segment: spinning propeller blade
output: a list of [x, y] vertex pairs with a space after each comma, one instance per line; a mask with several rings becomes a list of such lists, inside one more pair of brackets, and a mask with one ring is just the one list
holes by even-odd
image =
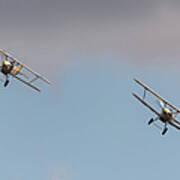
[[8, 58], [2, 53], [1, 54], [1, 60], [4, 61]]
[[5, 57], [2, 53], [1, 56], [2, 61], [6, 60], [5, 59]]
[[163, 101], [157, 101], [158, 105], [163, 109], [165, 108], [165, 103], [164, 105]]

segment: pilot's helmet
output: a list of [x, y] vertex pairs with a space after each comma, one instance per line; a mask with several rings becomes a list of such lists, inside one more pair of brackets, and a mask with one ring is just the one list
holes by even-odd
[[12, 64], [8, 61], [3, 61], [3, 65], [8, 66]]

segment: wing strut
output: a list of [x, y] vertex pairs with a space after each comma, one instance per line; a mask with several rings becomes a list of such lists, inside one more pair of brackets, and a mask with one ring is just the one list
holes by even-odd
[[134, 93], [132, 93], [133, 96], [143, 104], [153, 112], [159, 117], [161, 115], [149, 105], [142, 99], [139, 97]]
[[148, 87], [138, 80], [136, 79], [134, 79], [135, 82], [144, 88], [144, 90], [148, 91], [159, 99], [172, 108], [177, 112], [180, 113], [180, 109], [177, 108], [170, 103], [166, 100], [160, 96]]
[[13, 77], [27, 85], [37, 91], [40, 92], [40, 89], [39, 89], [33, 85], [25, 81], [17, 76], [13, 76]]

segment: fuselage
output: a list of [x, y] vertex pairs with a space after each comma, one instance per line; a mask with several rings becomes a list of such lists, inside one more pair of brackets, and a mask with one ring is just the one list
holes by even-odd
[[1, 72], [6, 75], [10, 74], [13, 68], [13, 65], [8, 61], [3, 61], [2, 65]]
[[171, 120], [173, 115], [171, 110], [167, 108], [163, 108], [163, 109], [160, 115], [160, 120], [164, 122], [164, 123], [172, 121]]
[[5, 60], [4, 62], [3, 60], [1, 71], [3, 74], [7, 76], [9, 74], [14, 76], [18, 74], [19, 73], [21, 73], [21, 75], [25, 75], [19, 71], [21, 70], [23, 66], [21, 65], [18, 66], [13, 64], [13, 63], [10, 62]]

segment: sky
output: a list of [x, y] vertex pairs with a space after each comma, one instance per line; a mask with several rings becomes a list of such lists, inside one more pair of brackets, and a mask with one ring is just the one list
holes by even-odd
[[[52, 82], [51, 86], [39, 82], [39, 87], [43, 91], [39, 94], [14, 79], [11, 80], [11, 84], [6, 88], [0, 85], [1, 96], [0, 143], [0, 157], [1, 179], [14, 180], [60, 180], [125, 179], [129, 180], [134, 179], [162, 179], [166, 180], [179, 178], [179, 152], [180, 146], [179, 142], [180, 132], [170, 127], [168, 133], [163, 137], [160, 130], [153, 126], [147, 126], [148, 120], [155, 115], [138, 102], [130, 93], [135, 92], [139, 95], [143, 94], [143, 89], [133, 82], [134, 77], [142, 81], [176, 106], [180, 108], [179, 81], [180, 73], [178, 68], [180, 55], [179, 16], [179, 9], [180, 5], [178, 1], [156, 0], [147, 1], [143, 0], [114, 0], [110, 1], [104, 0], [50, 0], [30, 0], [0, 0], [0, 21], [1, 25], [0, 38], [1, 48], [6, 49], [16, 57], [36, 71], [42, 74]], [[148, 96], [151, 104], [159, 110], [155, 98]]]

